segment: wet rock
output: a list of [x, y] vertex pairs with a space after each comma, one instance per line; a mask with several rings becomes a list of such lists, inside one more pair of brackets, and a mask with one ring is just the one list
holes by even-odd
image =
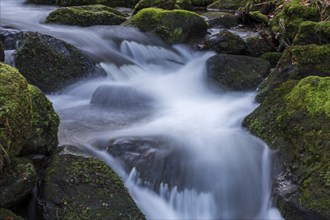
[[167, 10], [171, 10], [175, 9], [176, 5], [176, 0], [141, 0], [135, 5], [133, 14], [135, 14], [139, 11], [145, 8], [151, 8], [149, 7], [155, 8], [159, 8]]
[[245, 44], [244, 40], [237, 35], [236, 35], [225, 29], [224, 29], [216, 35], [208, 36], [205, 43], [207, 49], [213, 50], [219, 53], [224, 54], [234, 54], [238, 55], [246, 53], [245, 52]]
[[154, 8], [148, 8], [140, 11], [129, 20], [125, 23], [126, 25], [135, 26], [142, 30], [155, 33], [166, 42], [171, 44], [176, 43], [186, 43], [191, 41], [197, 39], [201, 38], [205, 36], [207, 32], [207, 25], [203, 18], [197, 14], [189, 11], [181, 10], [173, 10], [171, 11]]
[[281, 56], [281, 53], [279, 52], [267, 52], [263, 54], [259, 57], [262, 59], [266, 60], [270, 63], [272, 68], [275, 68]]
[[0, 183], [1, 192], [0, 193], [0, 207], [7, 207], [14, 206], [20, 202], [28, 196], [31, 192], [35, 184], [37, 179], [37, 175], [33, 165], [30, 161], [24, 158], [11, 158], [11, 164], [5, 168], [1, 174]]
[[259, 35], [255, 36], [251, 36], [245, 39], [246, 49], [246, 54], [250, 56], [257, 57], [258, 57], [267, 52], [271, 52], [272, 50], [272, 48], [268, 41]]
[[4, 48], [3, 43], [1, 37], [0, 40], [0, 62], [4, 62], [5, 58]]
[[28, 82], [36, 86], [46, 93], [56, 92], [62, 89], [66, 86], [78, 80], [90, 77], [95, 77], [104, 75], [104, 72], [96, 67], [95, 64], [89, 58], [76, 48], [64, 42], [53, 37], [36, 33], [26, 33], [22, 42], [15, 56], [15, 63], [20, 72], [25, 76]]
[[94, 218], [99, 219], [126, 219], [130, 218], [137, 219], [145, 219], [145, 218], [132, 199], [120, 179], [105, 163], [94, 158], [74, 155], [60, 148], [58, 152], [53, 157], [47, 170], [44, 184], [41, 191], [42, 198], [38, 201], [43, 205], [43, 218], [48, 219], [90, 219]]
[[128, 8], [134, 7], [134, 5], [139, 1], [137, 0], [28, 0], [29, 3], [40, 4], [50, 4], [54, 5], [55, 4], [61, 6], [73, 6], [90, 5], [99, 4], [111, 7], [130, 7]]
[[23, 36], [23, 32], [17, 30], [4, 28], [0, 27], [0, 37], [1, 39], [2, 37], [4, 50], [16, 50]]
[[122, 110], [146, 110], [151, 107], [152, 99], [146, 94], [133, 88], [125, 86], [99, 86], [95, 91], [92, 96], [91, 100], [91, 104], [101, 107]]
[[218, 0], [209, 5], [207, 7], [208, 10], [221, 10], [225, 9], [230, 10], [237, 10], [241, 7], [244, 6], [245, 2], [241, 0]]
[[31, 96], [32, 108], [32, 128], [30, 136], [28, 140], [24, 145], [19, 155], [39, 154], [44, 155], [48, 155], [58, 144], [58, 140], [57, 135], [59, 123], [59, 118], [53, 107], [51, 102], [47, 98], [37, 87], [31, 85], [27, 86]]
[[330, 100], [330, 77], [308, 76], [301, 79], [291, 79], [282, 83], [275, 88], [263, 98], [261, 104], [255, 111], [245, 118], [244, 125], [254, 134], [260, 137], [273, 148], [276, 149], [275, 162], [273, 166], [276, 168], [275, 172], [275, 194], [274, 199], [277, 205], [286, 219], [330, 219], [330, 214], [329, 209], [330, 201], [329, 186], [330, 163], [329, 159], [330, 153], [330, 124], [325, 122], [330, 120], [330, 112], [329, 108]]
[[233, 90], [255, 90], [265, 77], [269, 74], [270, 66], [269, 62], [259, 58], [255, 58], [246, 56], [230, 55], [223, 55], [214, 56], [208, 59], [206, 64], [207, 66], [207, 73], [209, 78], [221, 86]]
[[0, 134], [0, 170], [6, 162], [9, 162], [11, 157], [17, 156], [20, 152], [24, 144], [29, 137], [32, 126], [31, 107], [31, 100], [27, 82], [23, 76], [14, 68], [6, 64], [0, 63]]
[[191, 0], [191, 3], [193, 7], [205, 7], [210, 4], [214, 2], [214, 0]]
[[86, 6], [79, 6], [65, 7], [57, 9], [51, 12], [47, 17], [45, 22], [48, 23], [64, 24], [69, 25], [87, 26], [98, 25], [118, 25], [126, 21], [125, 15], [114, 9], [110, 7], [101, 5], [90, 5]]
[[260, 93], [258, 96], [259, 100], [266, 96], [275, 88], [282, 83], [291, 80], [299, 80], [307, 76], [313, 75], [316, 76], [330, 76], [330, 45], [328, 44], [326, 45], [313, 45], [293, 46], [289, 47], [283, 52], [275, 71], [272, 72], [265, 82], [264, 81], [260, 88]]
[[180, 9], [192, 11], [193, 9], [191, 0], [176, 0], [176, 8], [177, 6], [179, 10]]
[[293, 41], [293, 44], [296, 45], [319, 44], [319, 45], [324, 44], [329, 44], [330, 42], [330, 21], [316, 22], [308, 21], [304, 21], [306, 22], [302, 22], [299, 28], [298, 32]]
[[208, 13], [204, 13], [203, 16], [206, 17], [208, 23], [210, 27], [219, 26], [221, 26], [227, 28], [234, 27], [238, 25], [238, 18], [233, 14], [225, 12], [206, 12]]

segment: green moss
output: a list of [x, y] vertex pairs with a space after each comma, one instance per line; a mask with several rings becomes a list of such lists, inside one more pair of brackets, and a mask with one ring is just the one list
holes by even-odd
[[253, 12], [249, 12], [249, 16], [254, 22], [268, 24], [269, 20], [269, 18], [267, 16], [263, 14], [259, 11], [251, 11]]
[[226, 12], [207, 12], [201, 15], [204, 17], [206, 17], [207, 21], [208, 22], [210, 26], [216, 26], [220, 25], [226, 27], [226, 28], [238, 26], [238, 19], [234, 14]]
[[315, 4], [304, 5], [302, 0], [293, 0], [286, 3], [283, 8], [273, 19], [271, 23], [273, 31], [281, 33], [283, 38], [291, 42], [295, 36], [301, 23], [304, 21], [318, 21], [320, 17], [319, 13], [318, 8]]
[[174, 0], [141, 0], [135, 5], [133, 14], [135, 14], [139, 11], [145, 8], [159, 8], [168, 10], [172, 10], [176, 8], [175, 7], [176, 1]]
[[56, 0], [56, 4], [62, 6], [72, 6], [87, 5], [100, 4], [105, 5], [111, 7], [132, 7], [136, 4], [138, 0], [129, 1], [125, 0]]
[[293, 41], [293, 44], [297, 45], [318, 44], [329, 44], [330, 42], [330, 21], [316, 22], [308, 21], [304, 21], [306, 22], [302, 22], [300, 26], [297, 34]]
[[23, 145], [29, 137], [32, 123], [31, 118], [31, 98], [28, 89], [28, 85], [25, 79], [18, 71], [18, 70], [6, 64], [0, 63], [0, 171], [1, 169], [5, 158], [8, 159], [19, 154]]
[[271, 66], [272, 67], [276, 67], [277, 64], [281, 56], [281, 53], [279, 52], [267, 52], [263, 54], [259, 57], [266, 60], [270, 62]]
[[140, 11], [135, 15], [127, 22], [124, 24], [135, 26], [139, 28], [143, 31], [153, 32], [159, 35], [162, 39], [171, 44], [174, 43], [181, 43], [189, 41], [198, 38], [202, 37], [206, 34], [207, 26], [203, 18], [195, 13], [189, 11], [181, 10], [173, 10], [171, 11], [154, 8], [148, 8]]
[[45, 22], [48, 23], [64, 24], [69, 25], [87, 26], [98, 25], [117, 25], [122, 23], [126, 20], [125, 15], [112, 8], [106, 6], [100, 5], [90, 5], [86, 6], [77, 6], [61, 8], [55, 10], [48, 15]]
[[226, 9], [237, 10], [241, 7], [244, 6], [245, 2], [246, 1], [238, 0], [218, 0], [207, 6], [208, 9], [212, 10], [218, 9], [216, 10], [222, 9]]
[[49, 167], [48, 166], [44, 189], [43, 191], [46, 199], [58, 205], [56, 208], [57, 217], [60, 219], [88, 219], [92, 218], [103, 219], [128, 219], [132, 218], [137, 219], [144, 219], [144, 217], [136, 206], [134, 202], [129, 195], [125, 187], [118, 176], [103, 162], [93, 158], [85, 158], [62, 153], [54, 156]]

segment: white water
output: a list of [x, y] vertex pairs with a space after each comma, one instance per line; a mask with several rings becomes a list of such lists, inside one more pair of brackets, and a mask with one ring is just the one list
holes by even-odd
[[[101, 65], [108, 74], [106, 78], [83, 81], [69, 87], [60, 95], [49, 96], [61, 118], [59, 137], [61, 144], [71, 144], [85, 148], [110, 165], [123, 179], [133, 197], [148, 219], [281, 219], [279, 211], [271, 205], [270, 156], [268, 148], [263, 142], [247, 133], [241, 126], [243, 118], [256, 107], [253, 92], [236, 93], [214, 88], [206, 80], [205, 61], [215, 53], [193, 51], [180, 44], [172, 48], [165, 46], [160, 42], [133, 29], [112, 26], [87, 28], [70, 27], [41, 24], [45, 17], [54, 7], [46, 7], [22, 5], [21, 1], [1, 1], [0, 25], [25, 30], [36, 31], [63, 39], [86, 51], [99, 60]], [[142, 180], [138, 178], [140, 170], [134, 169], [130, 173], [126, 173], [119, 162], [105, 151], [112, 139], [131, 137], [138, 138], [164, 136], [175, 153], [177, 147], [183, 154], [181, 160], [168, 165], [179, 171], [187, 171], [189, 175], [172, 176], [169, 181], [179, 182], [181, 186], [172, 186], [174, 182], [163, 182], [153, 190]], [[90, 104], [93, 93], [98, 87], [106, 85], [111, 87], [132, 89], [139, 94], [146, 94], [151, 101], [145, 109], [127, 109], [100, 107]]]

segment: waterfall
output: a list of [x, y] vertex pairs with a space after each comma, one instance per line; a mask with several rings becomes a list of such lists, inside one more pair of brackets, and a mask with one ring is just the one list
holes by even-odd
[[[84, 28], [42, 24], [45, 16], [56, 7], [50, 6], [23, 5], [21, 1], [2, 1], [1, 25], [28, 31], [36, 31], [62, 39], [78, 47], [100, 61], [100, 65], [107, 73], [107, 77], [82, 81], [69, 86], [60, 94], [48, 96], [62, 119], [59, 134], [60, 144], [71, 144], [83, 148], [105, 162], [121, 176], [137, 204], [149, 219], [281, 219], [279, 212], [271, 203], [270, 151], [263, 141], [249, 134], [241, 125], [245, 116], [258, 106], [254, 101], [255, 92], [230, 92], [210, 84], [206, 76], [206, 60], [216, 53], [195, 51], [184, 45], [168, 46], [155, 37], [140, 32], [134, 28], [115, 26], [100, 26]], [[19, 18], [15, 16], [18, 12], [23, 15]]]

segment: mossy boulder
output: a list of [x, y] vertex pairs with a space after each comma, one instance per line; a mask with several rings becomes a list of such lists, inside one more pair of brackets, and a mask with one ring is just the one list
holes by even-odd
[[167, 10], [171, 10], [175, 9], [176, 5], [176, 0], [141, 0], [135, 5], [133, 14], [135, 14], [139, 11], [145, 8], [159, 8]]
[[73, 155], [61, 149], [54, 155], [47, 170], [44, 184], [41, 193], [43, 196], [43, 216], [47, 219], [62, 219], [145, 219], [145, 218], [132, 199], [120, 179], [105, 163], [94, 158]]
[[260, 11], [252, 11], [248, 13], [248, 16], [250, 20], [254, 23], [261, 23], [265, 25], [267, 25], [269, 21], [269, 18], [264, 14]]
[[86, 26], [99, 25], [118, 25], [126, 21], [125, 15], [118, 11], [110, 7], [101, 5], [89, 5], [87, 6], [76, 6], [60, 8], [53, 11], [48, 15], [45, 21], [47, 23], [52, 23], [70, 25]]
[[293, 41], [293, 44], [296, 45], [319, 44], [321, 45], [324, 44], [329, 44], [330, 42], [330, 21], [317, 22], [307, 21], [306, 22], [302, 22], [299, 28], [298, 32]]
[[216, 0], [191, 0], [191, 3], [193, 7], [205, 7], [210, 4], [214, 2]]
[[207, 73], [209, 78], [218, 84], [222, 87], [228, 88], [232, 90], [255, 90], [262, 81], [269, 74], [270, 66], [269, 62], [259, 58], [250, 57], [246, 56], [230, 55], [221, 54], [212, 57], [207, 60]]
[[5, 162], [8, 162], [9, 158], [16, 156], [19, 154], [24, 144], [29, 137], [32, 126], [31, 115], [31, 99], [26, 79], [19, 73], [17, 69], [3, 63], [0, 63], [0, 171]]
[[223, 9], [230, 10], [237, 10], [241, 7], [245, 5], [245, 1], [239, 0], [218, 0], [209, 5], [207, 7], [208, 10], [225, 10]]
[[285, 3], [283, 9], [277, 14], [275, 16], [272, 20], [271, 25], [273, 30], [281, 34], [283, 39], [288, 42], [292, 42], [295, 36], [298, 31], [300, 24], [304, 21], [317, 21], [321, 18], [318, 9], [318, 7], [314, 4], [306, 4], [301, 0], [293, 0]]
[[282, 84], [276, 88], [264, 99], [259, 107], [245, 119], [244, 124], [252, 133], [260, 137], [274, 149], [276, 149], [275, 164], [272, 166], [276, 168], [275, 175], [275, 201], [285, 219], [330, 219], [330, 213], [329, 209], [330, 205], [330, 123], [325, 123], [330, 121], [330, 77], [308, 76], [299, 81], [297, 80], [290, 80]]
[[1, 187], [0, 196], [0, 207], [9, 207], [14, 205], [20, 202], [28, 196], [31, 192], [35, 184], [37, 179], [37, 175], [33, 165], [30, 161], [24, 158], [11, 158], [10, 166], [6, 167], [1, 174], [0, 183], [0, 189]]
[[18, 216], [10, 210], [2, 208], [0, 208], [0, 219], [7, 220], [24, 220], [24, 218], [23, 218], [19, 216]]
[[32, 128], [30, 136], [28, 140], [24, 145], [20, 153], [22, 155], [37, 154], [48, 155], [58, 144], [58, 140], [57, 135], [59, 123], [59, 118], [52, 105], [52, 104], [42, 92], [41, 90], [34, 86], [30, 85], [28, 87], [31, 96], [32, 110]]
[[245, 54], [245, 47], [246, 47], [245, 43], [243, 39], [237, 35], [225, 29], [224, 29], [217, 34], [207, 37], [205, 44], [207, 49], [216, 51], [217, 52], [223, 54], [234, 54], [236, 55]]
[[259, 57], [266, 60], [270, 63], [272, 68], [275, 68], [282, 54], [279, 52], [267, 52], [263, 54]]
[[89, 5], [100, 4], [111, 7], [134, 7], [134, 5], [139, 1], [137, 0], [129, 0], [131, 1], [125, 0], [28, 0], [28, 2], [36, 4], [55, 4], [61, 6], [74, 6]]
[[188, 10], [192, 11], [193, 9], [192, 5], [191, 0], [176, 0], [176, 8], [184, 10]]
[[210, 27], [219, 26], [221, 26], [227, 28], [234, 27], [238, 25], [238, 19], [234, 14], [226, 12], [207, 12], [201, 15], [204, 17], [205, 17]]
[[95, 63], [91, 61], [88, 57], [75, 47], [53, 37], [36, 33], [26, 33], [19, 48], [17, 50], [15, 57], [15, 63], [20, 73], [24, 75], [28, 82], [38, 87], [45, 93], [57, 92], [66, 86], [74, 82], [84, 78], [102, 76], [104, 73], [100, 69], [96, 68]]
[[0, 62], [3, 62], [5, 58], [4, 48], [2, 40], [0, 38]]
[[161, 9], [153, 8], [148, 8], [140, 11], [129, 20], [125, 23], [126, 25], [135, 26], [142, 30], [155, 33], [166, 42], [171, 44], [176, 43], [185, 43], [205, 36], [207, 32], [207, 25], [203, 18], [197, 14], [193, 12], [182, 10], [174, 10], [170, 11]]
[[318, 76], [330, 76], [330, 44], [325, 45], [312, 45], [290, 46], [283, 52], [276, 69], [272, 72], [268, 78], [262, 85], [260, 89], [260, 93], [259, 97], [261, 100], [263, 96], [267, 96], [267, 94], [271, 92], [273, 88], [275, 88], [282, 83], [291, 80], [299, 80], [307, 76], [313, 75]]
[[272, 51], [272, 47], [270, 43], [265, 39], [259, 35], [255, 35], [257, 36], [251, 36], [246, 38], [245, 41], [246, 46], [245, 50], [247, 55], [255, 57], [258, 57], [267, 52], [271, 52]]

